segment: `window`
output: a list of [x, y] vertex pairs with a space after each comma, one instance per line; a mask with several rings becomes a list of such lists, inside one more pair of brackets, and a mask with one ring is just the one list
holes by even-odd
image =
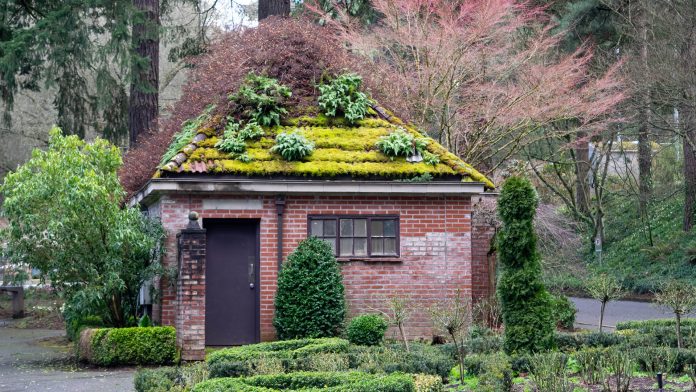
[[309, 234], [317, 237], [329, 243], [337, 257], [386, 257], [399, 255], [398, 236], [398, 217], [368, 216], [309, 216]]

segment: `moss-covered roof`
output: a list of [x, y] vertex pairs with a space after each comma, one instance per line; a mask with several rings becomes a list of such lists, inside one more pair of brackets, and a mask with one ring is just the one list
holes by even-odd
[[[264, 136], [257, 140], [246, 141], [246, 159], [239, 159], [238, 155], [221, 151], [216, 145], [222, 137], [225, 120], [222, 116], [213, 116], [202, 122], [188, 144], [181, 148], [175, 156], [159, 168], [156, 177], [165, 177], [196, 173], [237, 175], [255, 177], [283, 176], [289, 177], [342, 178], [393, 180], [410, 180], [422, 178], [458, 179], [465, 182], [482, 182], [488, 188], [495, 187], [491, 181], [472, 167], [447, 150], [435, 140], [428, 138], [426, 150], [439, 158], [439, 163], [409, 162], [403, 157], [392, 158], [382, 153], [376, 145], [380, 138], [401, 128], [415, 137], [426, 137], [422, 133], [377, 105], [373, 105], [367, 117], [350, 124], [344, 118], [329, 118], [323, 115], [310, 115], [282, 119], [280, 126], [264, 127]], [[269, 151], [275, 143], [275, 136], [282, 132], [298, 132], [315, 144], [313, 152], [299, 161], [286, 161], [280, 155]]]

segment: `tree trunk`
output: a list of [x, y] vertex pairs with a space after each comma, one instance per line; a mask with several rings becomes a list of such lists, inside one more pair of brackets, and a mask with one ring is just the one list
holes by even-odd
[[589, 140], [587, 140], [587, 133], [583, 131], [577, 131], [577, 142], [578, 144], [575, 149], [575, 160], [576, 182], [576, 192], [575, 199], [579, 214], [587, 215], [589, 212], [589, 206], [588, 199], [589, 191], [588, 178], [590, 170], [589, 153]]
[[[646, 223], [648, 218], [648, 208], [651, 195], [652, 181], [651, 174], [652, 152], [649, 130], [651, 101], [650, 96], [650, 90], [647, 86], [647, 81], [642, 81], [645, 85], [639, 93], [638, 116], [638, 153], [639, 175], [639, 205], [641, 218]], [[649, 74], [648, 59], [648, 19], [647, 0], [641, 0], [637, 16], [637, 28], [640, 63], [640, 68], [644, 76]]]
[[676, 324], [675, 322], [677, 338], [678, 349], [681, 349], [683, 346], [681, 331], [681, 315], [677, 312], [676, 314], [675, 312], [676, 320]]
[[684, 164], [683, 168], [685, 183], [685, 198], [683, 222], [683, 230], [687, 232], [691, 230], [694, 226], [694, 222], [696, 219], [696, 147], [696, 117], [696, 110], [692, 107], [685, 106], [682, 111], [683, 115], [683, 142]]
[[132, 75], [128, 111], [129, 139], [131, 148], [137, 144], [139, 136], [150, 129], [157, 129], [159, 74], [159, 29], [160, 25], [159, 12], [159, 0], [133, 0], [133, 5], [137, 12], [133, 22], [132, 41], [135, 57], [132, 62]]
[[273, 15], [282, 16], [288, 16], [290, 13], [290, 0], [259, 0], [258, 9], [258, 20], [260, 21], [268, 17]]
[[604, 317], [605, 309], [607, 302], [603, 301], [602, 300], [600, 312], [599, 328], [599, 332], [602, 333], [603, 329], [603, 319]]

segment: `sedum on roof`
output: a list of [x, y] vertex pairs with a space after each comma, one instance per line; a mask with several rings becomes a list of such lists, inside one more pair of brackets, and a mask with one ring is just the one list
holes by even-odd
[[[423, 162], [409, 162], [403, 157], [391, 158], [381, 152], [376, 145], [379, 138], [401, 128], [415, 137], [426, 137], [422, 133], [377, 105], [373, 105], [367, 117], [352, 124], [341, 118], [330, 118], [323, 115], [303, 116], [283, 119], [280, 126], [264, 127], [265, 135], [259, 140], [247, 141], [246, 152], [251, 161], [245, 162], [235, 158], [235, 154], [227, 154], [214, 146], [221, 139], [225, 121], [221, 116], [212, 116], [201, 123], [196, 132], [191, 133], [191, 140], [170, 159], [160, 165], [155, 177], [169, 177], [195, 173], [219, 175], [230, 175], [256, 177], [311, 177], [325, 179], [340, 178], [394, 180], [445, 179], [484, 183], [486, 188], [495, 188], [490, 180], [432, 139], [428, 137], [427, 151], [437, 156], [440, 162], [434, 165]], [[278, 133], [297, 131], [315, 144], [314, 152], [299, 161], [285, 161], [280, 155], [269, 151], [275, 142], [275, 137]]]

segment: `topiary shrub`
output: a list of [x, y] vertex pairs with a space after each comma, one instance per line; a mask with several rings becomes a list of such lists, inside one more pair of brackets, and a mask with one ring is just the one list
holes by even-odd
[[305, 359], [312, 356], [331, 353], [342, 353], [347, 351], [349, 342], [343, 339], [333, 338], [324, 338], [320, 339], [304, 339], [270, 342], [224, 349], [213, 352], [207, 358], [211, 378], [246, 376], [261, 373], [258, 368], [268, 365], [268, 360], [279, 360], [283, 370], [314, 370], [311, 365]]
[[318, 103], [319, 107], [324, 114], [331, 117], [335, 117], [342, 114], [348, 122], [352, 123], [365, 117], [370, 106], [370, 102], [366, 94], [360, 91], [362, 79], [359, 75], [353, 74], [344, 74], [335, 78], [328, 84], [322, 84], [318, 86], [320, 94], [318, 98]]
[[415, 392], [413, 376], [406, 374], [369, 374], [357, 372], [295, 372], [297, 373], [267, 375], [236, 378], [221, 378], [206, 381], [195, 386], [191, 392], [250, 392], [299, 391], [356, 392]]
[[383, 340], [388, 325], [384, 318], [375, 314], [366, 314], [364, 315], [360, 315], [352, 319], [349, 324], [347, 330], [347, 336], [349, 341], [354, 344], [359, 345], [372, 346], [379, 345]]
[[280, 154], [285, 160], [290, 161], [299, 160], [312, 153], [314, 149], [314, 144], [299, 133], [295, 132], [288, 133], [282, 132], [276, 136], [276, 141], [274, 146], [269, 151]]
[[300, 242], [298, 246], [293, 253], [289, 255], [279, 274], [275, 302], [275, 315], [273, 323], [279, 339], [315, 338], [337, 336], [340, 332], [345, 315], [345, 306], [344, 289], [341, 272], [331, 247], [325, 242], [315, 237], [310, 237]]
[[451, 356], [442, 351], [438, 347], [413, 342], [409, 352], [404, 352], [402, 346], [350, 346], [349, 351], [349, 368], [369, 373], [390, 373], [399, 372], [417, 374], [427, 374], [436, 375], [444, 380], [456, 362]]
[[86, 330], [81, 334], [80, 351], [80, 359], [99, 366], [136, 365], [162, 365], [171, 364], [177, 362], [176, 338], [175, 329], [171, 327], [150, 327], [146, 328], [135, 327], [131, 328], [109, 328]]
[[554, 323], [551, 310], [551, 299], [542, 282], [542, 275], [533, 222], [538, 201], [536, 192], [529, 180], [518, 177], [511, 177], [504, 183], [498, 203], [498, 212], [502, 222], [502, 227], [497, 238], [497, 246], [502, 273], [497, 289], [501, 304], [504, 327], [504, 348], [507, 353], [520, 353], [546, 351], [554, 346]]

